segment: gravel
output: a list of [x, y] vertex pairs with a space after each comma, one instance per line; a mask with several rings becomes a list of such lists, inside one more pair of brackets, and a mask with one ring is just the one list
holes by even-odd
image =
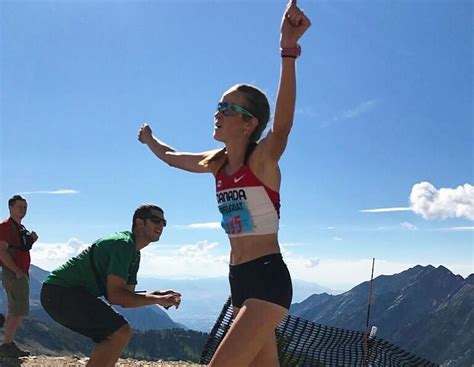
[[[33, 356], [18, 358], [0, 358], [0, 366], [5, 367], [77, 367], [85, 366], [89, 358], [75, 356], [65, 357]], [[200, 365], [193, 362], [179, 361], [165, 361], [161, 360], [153, 361], [140, 361], [132, 359], [121, 359], [116, 363], [116, 367], [201, 367], [205, 365]]]

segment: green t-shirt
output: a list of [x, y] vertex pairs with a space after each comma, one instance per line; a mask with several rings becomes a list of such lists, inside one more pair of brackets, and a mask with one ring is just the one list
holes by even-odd
[[66, 287], [82, 287], [97, 297], [105, 295], [104, 293], [107, 275], [112, 274], [126, 280], [128, 285], [137, 285], [137, 276], [140, 260], [140, 253], [135, 246], [133, 233], [129, 231], [115, 233], [110, 236], [97, 240], [94, 252], [94, 261], [101, 283], [99, 288], [90, 263], [90, 247], [86, 249], [76, 256], [67, 261], [66, 263], [52, 271], [43, 283], [58, 285]]

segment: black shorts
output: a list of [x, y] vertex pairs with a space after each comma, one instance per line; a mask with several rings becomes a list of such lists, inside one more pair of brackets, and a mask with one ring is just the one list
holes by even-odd
[[71, 288], [48, 284], [43, 284], [41, 292], [41, 303], [46, 312], [56, 321], [69, 329], [92, 339], [94, 342], [99, 343], [107, 338], [127, 323], [126, 319], [121, 315], [116, 312], [113, 308], [98, 298], [92, 295], [83, 288]]
[[264, 256], [239, 265], [230, 265], [229, 277], [232, 299], [232, 305], [239, 308], [243, 305], [244, 301], [250, 298], [255, 298], [277, 304], [289, 310], [292, 298], [292, 284], [290, 275], [286, 265], [283, 261], [281, 253], [277, 253]]

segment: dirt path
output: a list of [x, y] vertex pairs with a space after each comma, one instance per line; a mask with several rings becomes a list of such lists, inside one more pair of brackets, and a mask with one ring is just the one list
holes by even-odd
[[[60, 357], [38, 356], [31, 356], [17, 359], [9, 358], [0, 358], [0, 367], [77, 367], [82, 367], [86, 365], [89, 358], [72, 356], [70, 357]], [[164, 361], [160, 360], [151, 362], [147, 361], [141, 361], [130, 359], [120, 359], [116, 365], [116, 367], [199, 367], [204, 366], [192, 362], [176, 361]]]

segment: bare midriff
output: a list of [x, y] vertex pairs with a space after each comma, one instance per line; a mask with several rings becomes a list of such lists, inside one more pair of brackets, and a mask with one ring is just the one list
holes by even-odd
[[238, 265], [269, 254], [280, 253], [280, 247], [278, 243], [278, 237], [276, 233], [272, 234], [258, 235], [251, 235], [247, 236], [230, 238], [231, 251], [230, 258], [230, 265]]

